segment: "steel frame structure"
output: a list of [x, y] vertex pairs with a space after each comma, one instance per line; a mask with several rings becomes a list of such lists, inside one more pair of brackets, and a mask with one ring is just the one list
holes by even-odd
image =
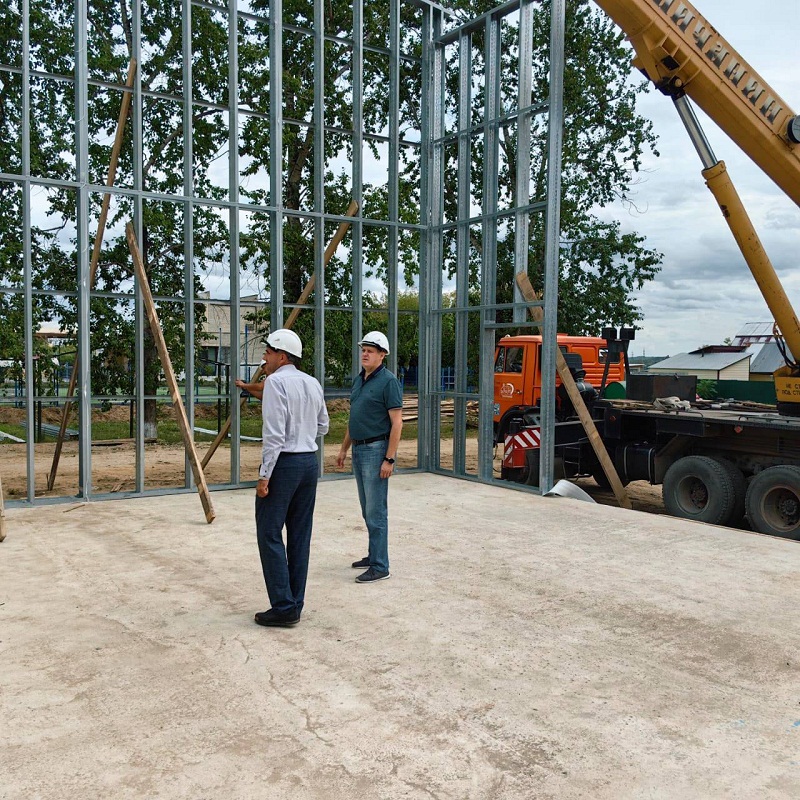
[[[135, 321], [135, 364], [144, 364], [145, 320], [140, 289], [132, 281], [129, 291], [102, 292], [90, 284], [92, 198], [107, 192], [130, 205], [138, 240], [142, 241], [145, 203], [173, 203], [183, 210], [183, 293], [156, 297], [158, 302], [181, 304], [184, 316], [185, 404], [192, 425], [196, 400], [194, 366], [196, 306], [207, 301], [195, 295], [197, 209], [211, 209], [227, 222], [228, 286], [231, 343], [241, 341], [242, 218], [258, 212], [269, 219], [270, 325], [279, 328], [287, 308], [295, 307], [284, 295], [284, 224], [290, 217], [311, 223], [313, 234], [315, 376], [325, 381], [326, 317], [335, 311], [351, 312], [352, 370], [359, 370], [357, 347], [364, 319], [363, 295], [371, 289], [363, 265], [365, 231], [380, 229], [386, 231], [386, 320], [393, 353], [388, 366], [396, 368], [401, 236], [419, 236], [419, 416], [418, 469], [492, 482], [492, 414], [494, 346], [499, 328], [526, 326], [526, 304], [517, 292], [511, 305], [496, 303], [496, 259], [498, 224], [511, 219], [515, 228], [515, 270], [527, 270], [529, 215], [546, 213], [546, 249], [544, 265], [544, 373], [542, 416], [542, 491], [552, 486], [560, 178], [565, 1], [552, 0], [548, 97], [531, 102], [531, 66], [536, 58], [531, 37], [533, 0], [513, 0], [461, 26], [448, 10], [428, 0], [414, 0], [412, 48], [405, 51], [401, 0], [387, 0], [386, 42], [377, 45], [364, 42], [364, 0], [352, 2], [352, 30], [347, 37], [325, 34], [325, 0], [308, 0], [311, 22], [307, 28], [284, 20], [282, 0], [271, 0], [267, 14], [256, 13], [248, 0], [181, 0], [181, 92], [146, 86], [139, 68], [132, 91], [130, 185], [104, 186], [91, 176], [89, 119], [92, 91], [125, 92], [124, 85], [92, 76], [87, 60], [90, 0], [73, 0], [73, 73], [57, 74], [38, 65], [31, 39], [31, 0], [17, 0], [21, 34], [17, 60], [0, 65], [0, 75], [20, 85], [19, 159], [0, 164], [0, 187], [19, 194], [21, 281], [0, 280], [0, 298], [21, 300], [24, 311], [25, 419], [28, 433], [33, 432], [35, 403], [54, 399], [37, 394], [34, 376], [34, 307], [41, 296], [75, 304], [77, 310], [78, 408], [80, 418], [78, 497], [96, 500], [193, 490], [188, 464], [181, 488], [145, 489], [145, 434], [142, 414], [136, 414], [134, 491], [99, 495], [92, 490], [91, 413], [100, 397], [91, 394], [90, 308], [95, 297], [132, 305]], [[314, 53], [313, 108], [311, 120], [289, 120], [283, 103], [271, 102], [266, 110], [242, 106], [240, 95], [240, 28], [250, 25], [268, 29], [269, 97], [283, 97], [285, 34], [310, 36]], [[347, 219], [326, 209], [326, 136], [349, 136], [352, 143], [351, 193], [361, 209], [352, 221], [352, 307], [327, 304], [324, 253], [326, 229]], [[49, 81], [73, 93], [75, 114], [74, 176], [64, 179], [35, 171], [32, 158], [31, 81]], [[35, 288], [32, 236], [36, 197], [51, 190], [75, 197], [74, 288]], [[146, 182], [144, 112], [151, 101], [181, 108], [182, 171], [180, 189], [172, 194], [152, 190]], [[227, 69], [224, 101], [195, 96], [193, 18], [196, 13], [227, 21]], [[195, 178], [196, 110], [228, 116], [228, 183], [215, 197], [198, 193]], [[242, 199], [239, 131], [243, 121], [255, 117], [267, 119], [269, 131], [269, 189], [267, 203]], [[308, 131], [314, 156], [310, 208], [288, 208], [284, 200], [284, 130], [290, 124]], [[345, 131], [326, 123], [325, 71], [327, 46], [350, 52], [352, 127]], [[364, 59], [368, 53], [388, 63], [387, 125], [381, 131], [364, 130]], [[386, 215], [379, 219], [363, 214], [365, 173], [371, 145], [387, 150]], [[516, 124], [516, 195], [510, 207], [498, 209], [498, 138], [501, 125]], [[500, 107], [501, 28], [510, 18], [517, 27], [517, 105], [511, 110]], [[529, 197], [531, 120], [538, 115], [547, 115], [547, 197]], [[240, 421], [235, 367], [225, 394], [232, 410], [229, 482], [209, 487], [219, 489], [253, 485], [240, 475]], [[400, 195], [401, 148], [419, 153], [419, 220], [409, 222]], [[406, 67], [420, 75], [420, 125], [410, 137], [402, 125], [401, 85]], [[440, 388], [442, 321], [449, 314], [456, 319], [456, 386], [452, 392]], [[466, 417], [468, 400], [479, 402], [479, 457], [477, 474], [466, 470]], [[440, 446], [442, 400], [454, 400], [453, 469], [442, 470]], [[74, 500], [74, 496], [36, 497], [34, 436], [26, 435], [27, 495], [8, 505]], [[484, 49], [484, 106], [481, 120], [472, 120], [474, 51], [481, 37]], [[479, 318], [480, 377], [478, 391], [468, 391], [469, 321]], [[131, 57], [146, 65], [141, 21], [148, 0], [131, 0]], [[470, 303], [470, 231], [481, 230], [480, 304]], [[443, 307], [445, 242], [450, 233], [456, 238], [454, 265], [455, 306]], [[471, 162], [476, 136], [482, 139], [481, 209], [471, 208]], [[154, 396], [146, 394], [143, 370], [136, 370], [133, 394], [114, 398], [135, 402], [137, 409]], [[444, 219], [444, 186], [455, 179], [458, 209], [454, 219]], [[449, 97], [445, 78], [451, 49], [456, 49], [458, 84], [455, 98]], [[458, 153], [455, 173], [450, 172], [446, 152], [453, 145]], [[511, 311], [513, 321], [497, 322], [498, 312]], [[234, 346], [230, 347], [232, 368], [239, 365]], [[458, 109], [452, 131], [448, 108]]]
[[[426, 470], [493, 482], [493, 438], [494, 354], [498, 330], [530, 326], [526, 304], [515, 284], [513, 304], [496, 303], [498, 226], [509, 220], [514, 222], [514, 272], [529, 271], [529, 215], [545, 213], [545, 257], [542, 266], [544, 294], [542, 381], [540, 491], [548, 491], [553, 484], [558, 267], [561, 154], [563, 125], [563, 91], [565, 3], [561, 0], [551, 2], [549, 55], [534, 52], [532, 29], [534, 0], [511, 0], [485, 14], [451, 30], [443, 31], [442, 14], [432, 13], [431, 22], [428, 77], [430, 118], [426, 127], [430, 162], [427, 181], [429, 222], [423, 279], [429, 330], [419, 349], [430, 355], [424, 391], [425, 415], [421, 430], [421, 466]], [[538, 115], [547, 115], [547, 197], [531, 199], [529, 191], [532, 119]], [[498, 209], [498, 168], [500, 128], [516, 123], [516, 136], [511, 148], [517, 153], [515, 198], [506, 208]], [[510, 108], [501, 108], [502, 25], [512, 17], [516, 35], [516, 104]], [[456, 390], [439, 390], [436, 372], [441, 354], [441, 319], [447, 315], [455, 316], [456, 342]], [[455, 233], [455, 306], [442, 308], [442, 272], [434, 266], [445, 261], [443, 242], [448, 232]], [[441, 469], [440, 441], [441, 403], [445, 398], [454, 400], [453, 469]], [[479, 316], [480, 360], [478, 391], [468, 392], [467, 360], [469, 316]], [[469, 476], [466, 469], [467, 403], [470, 399], [479, 402], [477, 475]], [[480, 304], [469, 303], [470, 227], [478, 224], [481, 231]], [[448, 46], [455, 46], [458, 66], [458, 86], [452, 106], [456, 108], [456, 125], [447, 131], [445, 70]], [[447, 178], [445, 150], [450, 145], [457, 147], [456, 191], [457, 210], [453, 220], [444, 220], [444, 188]], [[472, 120], [473, 62], [477, 36], [483, 42], [483, 115], [479, 121]], [[476, 187], [471, 185], [470, 164], [476, 136], [482, 137], [481, 207], [476, 214], [469, 206]], [[532, 63], [544, 55], [549, 56], [549, 95], [536, 101], [532, 100]], [[511, 309], [512, 321], [497, 321], [498, 312]]]

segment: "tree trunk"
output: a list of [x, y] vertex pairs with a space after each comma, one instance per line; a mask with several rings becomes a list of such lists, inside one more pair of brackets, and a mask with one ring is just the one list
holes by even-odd
[[[158, 388], [158, 378], [160, 370], [160, 363], [152, 333], [148, 325], [144, 332], [144, 391], [145, 395], [156, 395]], [[155, 399], [145, 399], [144, 404], [144, 413], [143, 418], [145, 439], [157, 439], [157, 404]]]

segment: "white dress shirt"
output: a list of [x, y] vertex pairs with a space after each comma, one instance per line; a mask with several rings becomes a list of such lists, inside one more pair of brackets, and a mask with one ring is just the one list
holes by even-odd
[[262, 407], [262, 461], [259, 473], [260, 477], [268, 479], [271, 475], [280, 453], [301, 453], [314, 452], [318, 449], [316, 438], [327, 433], [329, 428], [329, 419], [322, 388], [316, 379], [300, 371], [293, 365], [283, 365], [264, 380]]

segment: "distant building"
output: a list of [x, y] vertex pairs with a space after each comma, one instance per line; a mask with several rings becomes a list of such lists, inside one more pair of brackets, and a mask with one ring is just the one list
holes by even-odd
[[206, 317], [202, 332], [197, 333], [208, 375], [214, 373], [214, 365], [223, 364], [238, 363], [240, 373], [244, 378], [249, 377], [249, 372], [260, 363], [264, 347], [264, 341], [268, 328], [268, 323], [254, 323], [249, 317], [255, 312], [266, 308], [267, 304], [254, 295], [241, 297], [239, 315], [239, 344], [236, 348], [237, 354], [231, 360], [231, 317], [229, 300], [211, 300], [208, 292], [198, 294], [198, 299], [209, 299], [205, 309]]
[[775, 338], [773, 332], [774, 322], [751, 322], [744, 325], [734, 338], [733, 344], [737, 346], [762, 345], [769, 342], [773, 342]]
[[746, 346], [724, 345], [711, 345], [686, 353], [680, 353], [650, 366], [648, 372], [652, 374], [673, 374], [694, 375], [700, 380], [706, 379], [715, 380], [749, 380], [751, 355]]
[[763, 345], [758, 353], [754, 357], [750, 366], [750, 380], [755, 381], [773, 381], [773, 373], [779, 368], [785, 366], [785, 361], [778, 347], [777, 343], [774, 340]]
[[644, 372], [648, 371], [650, 366], [670, 357], [666, 355], [652, 356], [639, 355], [641, 356], [629, 356], [631, 371]]

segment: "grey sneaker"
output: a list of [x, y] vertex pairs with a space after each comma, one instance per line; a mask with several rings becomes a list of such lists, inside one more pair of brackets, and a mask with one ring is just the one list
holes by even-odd
[[352, 563], [351, 566], [352, 568], [361, 569], [365, 569], [370, 566], [369, 557], [365, 557], [361, 559]]
[[355, 581], [359, 583], [368, 583], [387, 579], [391, 576], [389, 572], [381, 572], [376, 570], [371, 566], [367, 571], [356, 577]]

